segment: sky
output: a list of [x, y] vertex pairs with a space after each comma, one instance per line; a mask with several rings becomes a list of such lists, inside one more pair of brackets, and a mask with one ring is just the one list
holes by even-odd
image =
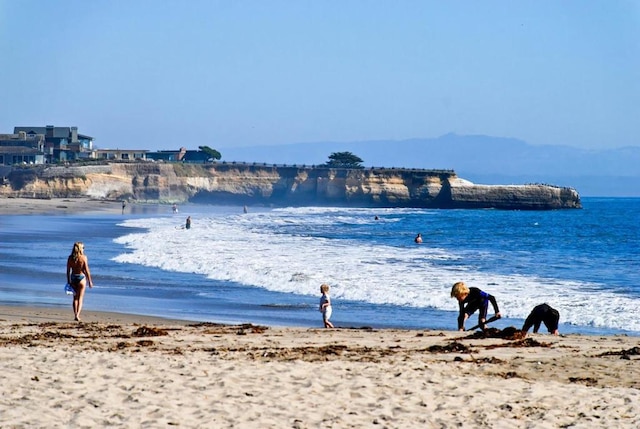
[[517, 138], [535, 145], [565, 145], [588, 150], [640, 146], [640, 2], [635, 0], [498, 1], [366, 0], [130, 0], [0, 0], [0, 133], [11, 133], [14, 126], [77, 126], [80, 133], [94, 137], [94, 147], [158, 150], [207, 146], [217, 148], [331, 141], [399, 140], [436, 137], [449, 133]]

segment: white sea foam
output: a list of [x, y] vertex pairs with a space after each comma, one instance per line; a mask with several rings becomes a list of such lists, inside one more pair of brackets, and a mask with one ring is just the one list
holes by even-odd
[[[374, 243], [366, 244], [349, 239], [324, 238], [304, 233], [344, 222], [355, 224], [369, 221], [339, 209], [302, 208], [276, 210], [268, 212], [198, 218], [191, 230], [184, 230], [170, 217], [126, 220], [123, 225], [128, 227], [147, 228], [146, 232], [129, 234], [115, 240], [129, 250], [115, 258], [117, 262], [156, 267], [166, 270], [201, 274], [211, 279], [235, 282], [274, 291], [317, 296], [320, 283], [330, 283], [334, 299], [352, 300], [376, 304], [387, 304], [457, 311], [457, 302], [448, 295], [452, 284], [460, 280], [494, 294], [498, 298], [503, 316], [524, 319], [534, 305], [544, 302], [550, 303], [561, 312], [563, 322], [581, 325], [640, 331], [640, 323], [635, 316], [636, 303], [631, 297], [604, 291], [597, 285], [573, 281], [520, 275], [508, 276], [481, 272], [473, 267], [456, 264], [447, 267], [446, 261], [458, 260], [460, 255], [425, 245], [400, 247]], [[393, 216], [388, 215], [384, 222], [394, 222]]]

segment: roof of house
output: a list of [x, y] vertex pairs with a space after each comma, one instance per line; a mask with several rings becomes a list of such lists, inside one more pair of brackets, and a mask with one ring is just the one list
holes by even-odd
[[0, 146], [0, 154], [41, 154], [43, 153], [36, 148], [22, 146]]
[[[14, 127], [14, 133], [16, 134], [22, 131], [26, 132], [28, 134], [44, 134], [46, 137], [47, 131], [47, 127]], [[53, 127], [53, 138], [69, 138], [71, 135], [71, 127]], [[78, 139], [93, 139], [93, 137], [85, 135], [78, 134]]]
[[144, 153], [149, 152], [149, 150], [143, 149], [95, 149], [94, 151], [97, 153], [133, 153], [131, 152], [140, 153]]
[[43, 136], [39, 134], [33, 135], [26, 135], [24, 139], [18, 134], [0, 134], [0, 140], [5, 141], [38, 141], [43, 138]]

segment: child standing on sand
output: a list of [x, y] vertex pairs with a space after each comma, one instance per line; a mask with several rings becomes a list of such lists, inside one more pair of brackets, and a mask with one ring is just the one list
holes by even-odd
[[324, 325], [325, 328], [334, 328], [334, 326], [329, 320], [331, 316], [332, 312], [332, 308], [329, 294], [330, 286], [326, 284], [322, 284], [320, 287], [321, 294], [319, 310], [322, 312]]

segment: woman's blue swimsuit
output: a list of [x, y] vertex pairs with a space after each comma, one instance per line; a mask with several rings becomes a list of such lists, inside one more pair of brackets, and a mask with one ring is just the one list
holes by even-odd
[[73, 284], [79, 284], [85, 278], [84, 274], [71, 274], [71, 280]]

